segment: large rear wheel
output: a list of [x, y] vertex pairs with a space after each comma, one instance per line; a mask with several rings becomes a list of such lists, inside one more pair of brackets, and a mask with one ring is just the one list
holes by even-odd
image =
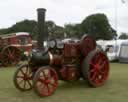
[[91, 86], [96, 87], [102, 86], [106, 81], [108, 79], [109, 71], [109, 61], [106, 55], [103, 51], [97, 50], [93, 50], [93, 51], [88, 54], [88, 55], [84, 60], [82, 66], [82, 72], [85, 79], [87, 79], [87, 80]]

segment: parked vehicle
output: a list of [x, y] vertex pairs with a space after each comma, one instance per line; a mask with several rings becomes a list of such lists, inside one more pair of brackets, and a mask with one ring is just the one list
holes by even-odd
[[21, 59], [21, 52], [22, 52], [27, 55], [29, 54], [32, 49], [31, 35], [30, 37], [29, 33], [21, 32], [20, 33], [16, 33], [8, 34], [0, 35], [0, 62], [4, 65], [6, 66], [11, 65], [17, 64]]
[[14, 75], [14, 83], [15, 87], [21, 91], [26, 91], [31, 90], [33, 87], [35, 91], [39, 96], [49, 96], [53, 94], [57, 88], [58, 86], [58, 80], [62, 80], [64, 81], [71, 82], [76, 81], [82, 78], [88, 81], [89, 84], [93, 87], [98, 87], [104, 85], [108, 78], [109, 72], [109, 63], [108, 59], [106, 55], [103, 51], [99, 50], [96, 49], [96, 43], [91, 37], [87, 36], [85, 36], [78, 42], [67, 42], [59, 44], [56, 40], [48, 41], [49, 45], [48, 49], [42, 50], [38, 50], [33, 51], [29, 61], [28, 60], [28, 64], [23, 65], [18, 68]]

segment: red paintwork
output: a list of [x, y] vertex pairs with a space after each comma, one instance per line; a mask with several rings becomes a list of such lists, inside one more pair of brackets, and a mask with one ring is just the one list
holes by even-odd
[[61, 76], [63, 80], [72, 81], [77, 80], [79, 77], [79, 73], [78, 68], [74, 65], [64, 65], [61, 69], [60, 73], [61, 71]]
[[14, 65], [18, 63], [21, 59], [20, 52], [18, 48], [11, 46], [5, 46], [0, 53], [0, 60], [4, 66], [10, 65]]
[[[46, 68], [42, 69], [41, 73], [42, 71], [41, 75], [42, 74], [39, 78], [36, 83], [37, 90], [38, 90], [41, 96], [49, 96], [53, 94], [56, 89], [58, 85], [58, 77], [56, 71], [52, 68]], [[46, 71], [47, 69], [48, 73], [46, 74], [45, 70]]]
[[90, 63], [88, 78], [91, 84], [96, 87], [99, 86], [100, 86], [107, 80], [109, 72], [109, 62], [106, 56], [101, 52], [100, 52], [96, 54], [93, 58]]
[[64, 46], [64, 57], [71, 57], [69, 58], [74, 57], [75, 57], [79, 55], [79, 43], [74, 43], [76, 44], [72, 43], [65, 43]]
[[27, 33], [27, 34], [23, 32], [24, 33], [17, 34], [19, 33], [17, 33], [6, 35], [1, 36], [1, 37], [3, 40], [3, 41], [6, 45], [10, 45], [20, 49], [24, 50], [24, 51], [29, 53], [32, 49], [32, 40], [31, 36]]
[[50, 65], [52, 65], [57, 66], [62, 64], [62, 56], [54, 55], [52, 55], [52, 59], [50, 59]]
[[27, 33], [23, 32], [21, 33], [16, 33], [10, 34], [0, 35], [0, 62], [3, 63], [1, 64], [5, 66], [10, 65], [14, 65], [18, 63], [21, 59], [21, 52], [22, 50], [27, 57], [30, 52], [31, 52], [32, 48], [32, 41], [31, 36]]
[[87, 36], [83, 38], [80, 43], [80, 47], [82, 55], [85, 57], [89, 54], [88, 53], [96, 48], [96, 41], [89, 36]]

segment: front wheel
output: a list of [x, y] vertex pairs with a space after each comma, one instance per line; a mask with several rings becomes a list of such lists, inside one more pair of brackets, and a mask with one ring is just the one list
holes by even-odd
[[39, 68], [35, 74], [33, 81], [34, 85], [34, 89], [37, 94], [42, 97], [49, 96], [53, 94], [56, 89], [58, 85], [58, 76], [55, 70], [52, 68], [48, 66], [44, 67]]
[[24, 65], [20, 66], [17, 70], [14, 75], [13, 80], [15, 87], [21, 91], [27, 91], [32, 89], [33, 87], [32, 75], [33, 77], [32, 73], [33, 74], [30, 68], [27, 64]]

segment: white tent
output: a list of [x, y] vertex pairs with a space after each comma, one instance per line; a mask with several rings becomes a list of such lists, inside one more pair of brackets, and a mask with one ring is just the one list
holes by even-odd
[[103, 50], [107, 53], [108, 59], [111, 61], [118, 60], [119, 58], [119, 56], [121, 48], [121, 44], [124, 42], [128, 42], [128, 40], [101, 40], [97, 41], [97, 44], [101, 46]]
[[128, 41], [124, 42], [121, 44], [121, 46], [119, 56], [119, 62], [127, 62], [128, 64]]

